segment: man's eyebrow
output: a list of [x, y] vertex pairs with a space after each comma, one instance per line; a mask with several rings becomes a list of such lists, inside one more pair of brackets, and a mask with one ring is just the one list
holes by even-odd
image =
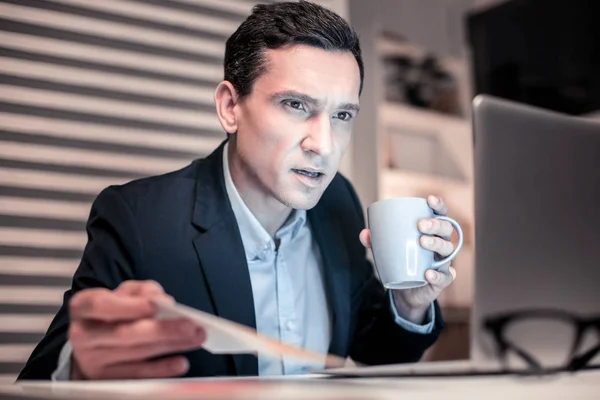
[[[274, 94], [270, 97], [274, 101], [280, 101], [286, 99], [293, 99], [301, 101], [318, 107], [322, 105], [321, 101], [308, 95], [299, 92], [293, 91], [283, 91]], [[344, 103], [335, 108], [350, 111], [355, 111], [357, 114], [360, 110], [359, 105], [354, 103]]]
[[357, 114], [360, 110], [360, 108], [358, 104], [352, 103], [343, 103], [345, 104], [341, 104], [338, 108], [343, 110], [350, 111], [355, 111]]
[[271, 99], [275, 101], [280, 101], [286, 99], [292, 99], [301, 101], [307, 103], [311, 104], [318, 107], [321, 105], [321, 102], [317, 99], [305, 94], [299, 92], [293, 91], [281, 91], [283, 92], [278, 92], [272, 95]]

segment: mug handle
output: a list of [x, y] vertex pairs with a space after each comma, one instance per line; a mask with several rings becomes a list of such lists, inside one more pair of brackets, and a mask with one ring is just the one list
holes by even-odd
[[457, 232], [458, 236], [458, 242], [454, 250], [450, 255], [445, 258], [433, 262], [432, 267], [434, 270], [449, 262], [454, 259], [462, 247], [463, 245], [463, 233], [461, 228], [459, 224], [453, 219], [449, 217], [436, 215], [432, 218], [450, 222]]

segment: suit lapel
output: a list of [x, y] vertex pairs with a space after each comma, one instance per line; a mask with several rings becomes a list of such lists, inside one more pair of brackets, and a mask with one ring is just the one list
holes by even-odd
[[[226, 193], [222, 164], [223, 143], [218, 149], [200, 163], [196, 186], [196, 198], [192, 222], [199, 230], [199, 235], [194, 239], [193, 243], [206, 279], [217, 316], [254, 328], [256, 328], [255, 314], [250, 277], [239, 228]], [[258, 375], [258, 366], [256, 357], [249, 355], [233, 355], [237, 375]]]
[[322, 206], [318, 206], [308, 212], [308, 218], [310, 222], [312, 233], [318, 244], [323, 262], [323, 268], [328, 301], [332, 312], [332, 332], [329, 353], [338, 355], [346, 356], [349, 334], [350, 312], [350, 276], [348, 256], [345, 247], [340, 226], [331, 213]]

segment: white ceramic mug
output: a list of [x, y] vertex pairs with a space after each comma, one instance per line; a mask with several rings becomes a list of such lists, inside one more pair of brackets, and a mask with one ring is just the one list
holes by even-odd
[[[424, 198], [394, 198], [376, 202], [370, 205], [367, 210], [369, 227], [371, 235], [371, 245], [376, 268], [382, 284], [389, 289], [406, 289], [426, 285], [425, 272], [429, 269], [436, 269], [454, 259], [462, 247], [463, 241], [463, 234], [460, 225], [451, 218], [435, 214]], [[458, 232], [458, 243], [451, 255], [440, 260], [434, 261], [434, 253], [421, 247], [419, 239], [423, 235], [416, 226], [419, 220], [433, 218], [450, 222]]]

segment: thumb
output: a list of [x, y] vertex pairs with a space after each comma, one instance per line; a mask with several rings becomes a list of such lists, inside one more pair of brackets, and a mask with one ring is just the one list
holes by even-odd
[[426, 273], [426, 278], [429, 283], [436, 288], [441, 290], [442, 289], [447, 286], [448, 282], [448, 278], [447, 275], [441, 272], [433, 270], [428, 270]]

